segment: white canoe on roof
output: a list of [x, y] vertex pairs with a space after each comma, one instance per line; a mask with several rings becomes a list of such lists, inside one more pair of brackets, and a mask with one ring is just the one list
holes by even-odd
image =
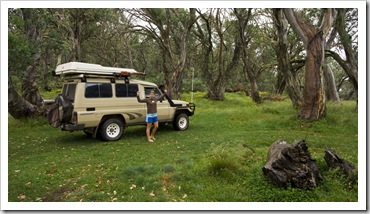
[[55, 71], [56, 76], [57, 75], [62, 75], [66, 76], [67, 75], [86, 74], [107, 75], [112, 75], [112, 76], [118, 73], [122, 73], [123, 72], [129, 74], [142, 74], [141, 72], [137, 72], [136, 70], [128, 68], [127, 68], [105, 67], [98, 64], [94, 64], [77, 62], [71, 62], [59, 65], [58, 65]]

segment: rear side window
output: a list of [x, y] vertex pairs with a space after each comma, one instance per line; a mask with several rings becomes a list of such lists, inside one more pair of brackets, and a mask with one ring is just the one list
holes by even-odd
[[110, 83], [86, 83], [85, 90], [85, 97], [88, 98], [107, 98], [112, 97], [112, 87]]
[[138, 85], [136, 84], [121, 84], [117, 83], [115, 87], [116, 87], [116, 97], [136, 97], [138, 89]]
[[69, 98], [70, 101], [73, 102], [75, 97], [76, 85], [78, 84], [64, 84], [62, 92], [62, 96], [63, 95]]

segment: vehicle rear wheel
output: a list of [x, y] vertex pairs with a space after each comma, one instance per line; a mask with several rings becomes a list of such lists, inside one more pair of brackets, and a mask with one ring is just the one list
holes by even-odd
[[182, 113], [178, 115], [177, 115], [174, 121], [174, 128], [177, 130], [182, 131], [187, 129], [189, 125], [189, 118], [187, 114], [186, 113]]
[[110, 141], [114, 141], [118, 140], [122, 137], [123, 131], [124, 130], [123, 123], [121, 120], [115, 118], [111, 118], [109, 119], [108, 119], [101, 125], [100, 130], [100, 134], [103, 140]]

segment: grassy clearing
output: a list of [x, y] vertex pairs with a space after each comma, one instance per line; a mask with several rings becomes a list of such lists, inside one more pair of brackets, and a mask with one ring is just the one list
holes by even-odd
[[[191, 125], [187, 131], [177, 133], [169, 125], [159, 129], [156, 142], [152, 145], [146, 141], [144, 126], [129, 127], [120, 141], [114, 142], [106, 142], [86, 137], [83, 132], [70, 133], [51, 128], [43, 118], [38, 118], [19, 121], [9, 117], [9, 170], [8, 174], [9, 188], [9, 201], [194, 201], [294, 201], [298, 202], [303, 201], [357, 201], [357, 184], [351, 184], [338, 172], [328, 170], [323, 157], [326, 146], [334, 148], [340, 156], [357, 165], [357, 135], [358, 131], [357, 123], [358, 117], [355, 111], [355, 102], [344, 101], [339, 104], [327, 103], [328, 113], [325, 119], [309, 123], [296, 119], [296, 111], [291, 106], [289, 100], [279, 101], [266, 101], [261, 105], [257, 105], [240, 93], [227, 93], [225, 101], [210, 101], [203, 98], [204, 93], [195, 93], [194, 100], [197, 105], [196, 114], [190, 118]], [[275, 140], [284, 139], [289, 143], [306, 138], [311, 154], [316, 159], [324, 179], [315, 190], [304, 190], [291, 188], [283, 189], [275, 187], [263, 176], [262, 169], [267, 160], [267, 150]], [[190, 95], [184, 95], [185, 100], [190, 100]]]

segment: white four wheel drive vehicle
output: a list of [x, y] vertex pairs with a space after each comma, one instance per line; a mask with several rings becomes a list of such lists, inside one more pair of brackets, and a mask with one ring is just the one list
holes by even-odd
[[[144, 81], [129, 79], [130, 75], [138, 75], [143, 74], [132, 69], [122, 68], [104, 67], [100, 65], [76, 62], [71, 62], [57, 66], [55, 74], [63, 77], [64, 83], [62, 93], [56, 97], [55, 102], [51, 107], [48, 113], [49, 124], [53, 127], [68, 131], [77, 131], [82, 130], [88, 135], [94, 137], [100, 135], [103, 140], [110, 141], [114, 141], [120, 139], [126, 127], [136, 125], [145, 125], [146, 107], [146, 103], [139, 103], [136, 98], [138, 90], [140, 93], [140, 98], [149, 97], [150, 93], [153, 89], [158, 97], [163, 93], [156, 84]], [[189, 125], [189, 116], [194, 115], [196, 104], [177, 100], [172, 100], [167, 95], [165, 98], [157, 103], [157, 109], [159, 124], [171, 123], [176, 130], [186, 130]]]

